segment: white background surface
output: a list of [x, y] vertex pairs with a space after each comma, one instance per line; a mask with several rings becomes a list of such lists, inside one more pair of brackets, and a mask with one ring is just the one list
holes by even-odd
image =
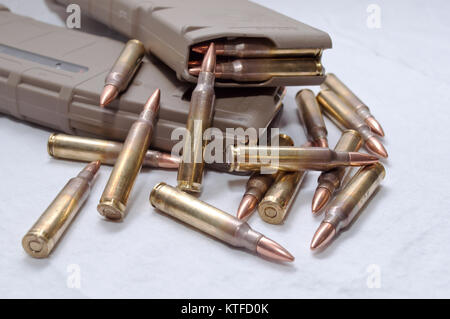
[[[123, 223], [113, 223], [102, 220], [95, 208], [112, 167], [104, 166], [86, 204], [49, 259], [37, 260], [26, 255], [21, 246], [22, 237], [66, 182], [82, 168], [84, 164], [51, 159], [45, 148], [50, 131], [0, 115], [1, 154], [0, 159], [0, 297], [136, 297], [219, 298], [412, 297], [450, 297], [449, 169], [449, 59], [450, 3], [446, 1], [339, 1], [259, 0], [257, 2], [329, 33], [333, 40], [333, 49], [325, 52], [323, 60], [327, 70], [335, 73], [367, 103], [384, 128], [387, 136], [384, 141], [390, 156], [386, 162], [387, 176], [381, 188], [353, 226], [341, 234], [327, 250], [320, 254], [312, 254], [309, 249], [310, 240], [322, 217], [314, 218], [309, 210], [318, 174], [310, 171], [284, 226], [265, 225], [256, 214], [250, 220], [251, 226], [287, 247], [297, 257], [293, 264], [285, 265], [268, 262], [242, 250], [232, 248], [155, 212], [147, 200], [151, 189], [160, 180], [175, 185], [177, 172], [146, 169], [139, 175], [132, 194], [127, 217]], [[212, 172], [207, 172], [202, 199], [234, 215], [248, 178]], [[48, 8], [44, 1], [2, 0], [14, 12], [58, 25], [64, 25], [63, 20]], [[288, 90], [282, 122], [282, 130], [292, 136], [298, 145], [305, 140], [296, 112], [294, 97], [299, 88], [293, 87]], [[367, 28], [367, 8], [373, 2], [381, 7], [381, 29]], [[381, 270], [381, 288], [368, 288], [368, 267], [374, 263]], [[84, 19], [81, 26], [90, 31], [109, 36], [114, 34], [103, 26]], [[80, 268], [81, 288], [69, 288], [67, 282], [73, 272], [71, 264]], [[341, 133], [327, 120], [330, 145], [334, 145]]]

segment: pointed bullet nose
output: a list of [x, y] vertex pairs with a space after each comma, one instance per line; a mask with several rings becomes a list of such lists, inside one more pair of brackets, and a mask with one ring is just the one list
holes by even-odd
[[101, 165], [101, 163], [98, 159], [97, 161], [90, 162], [90, 163], [86, 165], [83, 169], [77, 176], [85, 178], [90, 181], [93, 180]]
[[283, 261], [292, 262], [295, 258], [284, 248], [280, 245], [274, 241], [264, 236], [258, 242], [256, 250], [258, 254], [269, 259], [279, 261]]
[[319, 212], [327, 203], [330, 199], [331, 195], [330, 191], [326, 188], [322, 187], [318, 187], [314, 195], [312, 202], [312, 212], [315, 214]]
[[[209, 46], [205, 44], [203, 45], [198, 45], [193, 47], [192, 50], [193, 51], [200, 54], [205, 54], [207, 51], [209, 47]], [[218, 43], [220, 44], [215, 44], [215, 51], [216, 55], [219, 55], [224, 54], [224, 44], [222, 44]]]
[[248, 219], [255, 209], [258, 203], [258, 201], [256, 197], [252, 195], [248, 194], [244, 195], [240, 203], [240, 205], [237, 212], [237, 218], [241, 220], [245, 220]]
[[188, 66], [189, 68], [200, 67], [201, 65], [201, 61], [195, 60], [191, 61], [188, 62]]
[[98, 171], [98, 169], [99, 169], [101, 165], [101, 161], [99, 160], [92, 162], [91, 165], [92, 163], [96, 171]]
[[194, 76], [198, 76], [200, 74], [201, 70], [201, 68], [199, 67], [193, 67], [195, 68], [190, 68], [189, 70], [189, 74]]
[[144, 109], [154, 111], [152, 112], [157, 112], [159, 108], [160, 102], [160, 89], [156, 89], [153, 94], [149, 97], [144, 107]]
[[330, 242], [333, 237], [334, 237], [336, 233], [336, 229], [335, 228], [332, 224], [325, 222], [319, 226], [319, 227], [313, 237], [310, 248], [313, 250], [323, 247]]
[[103, 107], [104, 107], [111, 103], [118, 95], [118, 89], [114, 86], [109, 84], [105, 86], [100, 96], [100, 106]]
[[373, 164], [378, 162], [380, 160], [376, 156], [368, 154], [357, 152], [349, 152], [349, 157], [350, 165], [353, 166], [363, 166]]
[[86, 168], [88, 170], [94, 175], [97, 173], [101, 165], [101, 161], [99, 160], [98, 160], [89, 163]]
[[315, 141], [316, 146], [318, 147], [327, 148], [329, 147], [328, 142], [326, 138], [320, 138]]
[[384, 131], [381, 126], [379, 122], [372, 116], [365, 119], [366, 124], [371, 128], [372, 132], [373, 132], [378, 135], [384, 137], [385, 135]]
[[192, 48], [192, 52], [193, 51], [200, 54], [204, 54], [207, 50], [208, 49], [208, 45], [197, 45]]
[[203, 72], [207, 72], [214, 73], [216, 64], [216, 58], [215, 47], [214, 43], [211, 43], [205, 55], [202, 63], [201, 70]]
[[365, 144], [369, 151], [370, 151], [384, 158], [388, 158], [388, 154], [386, 150], [382, 144], [377, 138], [372, 136], [367, 140], [366, 140]]

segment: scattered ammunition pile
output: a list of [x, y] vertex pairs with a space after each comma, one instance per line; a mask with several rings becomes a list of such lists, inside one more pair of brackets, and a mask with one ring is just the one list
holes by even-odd
[[[365, 104], [360, 100], [333, 74], [328, 74], [317, 96], [309, 89], [298, 91], [296, 100], [308, 143], [298, 148], [289, 136], [280, 133], [276, 146], [235, 145], [230, 147], [229, 172], [252, 172], [235, 217], [202, 201], [189, 193], [200, 193], [205, 162], [204, 153], [206, 143], [202, 138], [205, 130], [211, 126], [214, 109], [214, 78], [238, 78], [245, 81], [259, 80], [275, 72], [282, 72], [284, 63], [289, 64], [288, 70], [296, 69], [288, 60], [297, 57], [296, 64], [317, 63], [321, 50], [276, 50], [264, 44], [235, 40], [230, 42], [195, 46], [192, 51], [203, 56], [202, 61], [191, 61], [191, 72], [199, 77], [192, 94], [186, 130], [191, 136], [200, 136], [200, 140], [193, 138], [186, 139], [181, 158], [149, 149], [153, 131], [159, 111], [160, 91], [156, 90], [147, 101], [138, 119], [132, 126], [124, 143], [53, 133], [49, 138], [47, 148], [50, 155], [57, 158], [91, 162], [76, 177], [71, 179], [21, 241], [25, 251], [33, 257], [47, 257], [71, 222], [86, 199], [100, 163], [114, 166], [97, 208], [100, 214], [109, 220], [124, 220], [127, 210], [127, 203], [137, 176], [142, 166], [178, 169], [177, 188], [160, 182], [150, 193], [150, 204], [159, 210], [233, 246], [247, 249], [268, 259], [282, 261], [293, 261], [294, 257], [279, 244], [251, 228], [247, 221], [256, 209], [263, 220], [271, 225], [284, 223], [305, 175], [308, 170], [322, 171], [312, 203], [312, 213], [317, 214], [324, 211], [325, 215], [311, 242], [311, 249], [324, 248], [340, 230], [349, 225], [375, 191], [385, 175], [385, 171], [377, 156], [357, 152], [364, 143], [367, 150], [381, 157], [387, 158], [387, 152], [376, 135], [384, 136], [384, 132]], [[131, 40], [125, 47], [106, 79], [99, 105], [105, 107], [127, 88], [144, 55], [144, 48], [138, 40]], [[334, 150], [329, 149], [328, 134], [322, 115], [322, 111], [344, 131]], [[216, 55], [240, 58], [232, 62], [221, 62], [216, 65]], [[360, 166], [359, 170], [350, 178], [350, 166]], [[232, 67], [241, 64], [239, 73]]]

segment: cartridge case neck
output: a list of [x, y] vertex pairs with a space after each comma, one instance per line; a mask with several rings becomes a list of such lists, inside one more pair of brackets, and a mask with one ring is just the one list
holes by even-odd
[[335, 169], [325, 172], [324, 172], [319, 176], [318, 181], [318, 187], [322, 187], [327, 189], [330, 193], [331, 194], [333, 194], [335, 190], [339, 188], [341, 181], [341, 175], [343, 175], [342, 171], [346, 172], [345, 171], [345, 167], [344, 169], [340, 168], [335, 168]]
[[245, 194], [248, 195], [246, 194], [252, 195], [257, 198], [258, 201], [262, 200], [261, 199], [275, 180], [276, 174], [266, 174], [254, 173], [250, 178], [247, 183], [247, 188]]
[[369, 108], [364, 104], [356, 104], [354, 107], [356, 111], [356, 112], [362, 119], [366, 119], [372, 116]]
[[199, 73], [199, 74], [197, 82], [197, 86], [214, 86], [215, 78], [215, 74], [211, 72], [203, 72], [203, 71]]
[[246, 222], [242, 222], [237, 229], [235, 238], [236, 238], [234, 246], [248, 249], [249, 251], [256, 252], [257, 245], [258, 241], [264, 236], [262, 234], [258, 232], [253, 230]]

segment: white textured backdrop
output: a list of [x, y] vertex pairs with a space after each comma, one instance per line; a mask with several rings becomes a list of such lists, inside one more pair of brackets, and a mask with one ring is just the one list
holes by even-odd
[[[145, 170], [139, 175], [133, 192], [128, 216], [123, 223], [107, 223], [97, 214], [96, 205], [112, 168], [104, 166], [88, 201], [49, 259], [41, 260], [31, 259], [21, 248], [21, 238], [66, 182], [82, 168], [83, 164], [52, 159], [47, 155], [46, 142], [50, 131], [0, 115], [0, 217], [0, 297], [152, 297], [207, 298], [428, 297], [450, 297], [450, 236], [449, 207], [450, 201], [449, 146], [450, 90], [449, 1], [443, 1], [338, 1], [260, 0], [256, 2], [330, 33], [334, 48], [325, 52], [323, 61], [326, 68], [341, 77], [369, 106], [386, 131], [385, 141], [390, 157], [386, 163], [387, 175], [382, 187], [353, 226], [345, 232], [322, 254], [312, 254], [309, 249], [310, 240], [322, 217], [316, 218], [311, 215], [310, 204], [319, 173], [309, 172], [284, 227], [267, 225], [254, 215], [250, 221], [252, 227], [285, 245], [297, 258], [292, 265], [275, 264], [230, 247], [155, 212], [148, 202], [149, 191], [161, 180], [175, 185], [176, 172]], [[244, 189], [247, 178], [208, 172], [204, 181], [205, 187], [202, 199], [234, 215]], [[49, 9], [45, 1], [2, 0], [13, 12], [58, 25], [65, 25], [60, 16]], [[282, 130], [292, 136], [298, 145], [305, 140], [297, 117], [294, 96], [299, 87], [288, 88], [282, 120]], [[120, 37], [100, 24], [83, 18], [82, 29], [106, 36]], [[374, 3], [380, 11], [380, 29], [367, 22]], [[327, 120], [330, 144], [334, 145], [341, 133]]]

